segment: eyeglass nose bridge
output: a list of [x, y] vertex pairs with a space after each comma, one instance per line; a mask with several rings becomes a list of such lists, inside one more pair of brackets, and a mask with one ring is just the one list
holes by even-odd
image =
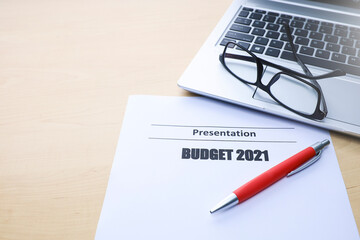
[[263, 81], [264, 74], [266, 73], [267, 69], [266, 67], [261, 69], [262, 70], [261, 74], [259, 71], [258, 73], [257, 80], [254, 85], [258, 88], [266, 92], [268, 92], [270, 91], [270, 87], [272, 84], [274, 82], [279, 79], [280, 76], [279, 73], [276, 74], [272, 76], [270, 80], [267, 84], [263, 84], [262, 79]]
[[268, 84], [265, 85], [269, 88], [270, 88], [272, 84], [273, 85], [276, 81], [278, 81], [281, 75], [282, 74], [286, 74], [286, 73], [281, 71], [279, 72], [278, 72], [275, 74], [273, 76], [268, 83]]

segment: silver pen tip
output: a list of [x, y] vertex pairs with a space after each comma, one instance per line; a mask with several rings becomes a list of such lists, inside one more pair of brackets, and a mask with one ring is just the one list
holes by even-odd
[[233, 193], [231, 193], [231, 194], [221, 201], [215, 206], [210, 210], [210, 212], [211, 214], [219, 210], [224, 208], [228, 208], [233, 206], [237, 204], [238, 203], [238, 199], [236, 195]]

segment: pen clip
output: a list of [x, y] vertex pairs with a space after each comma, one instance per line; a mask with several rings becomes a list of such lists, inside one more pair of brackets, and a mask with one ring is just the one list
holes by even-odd
[[319, 160], [322, 152], [322, 150], [320, 150], [315, 156], [296, 169], [290, 172], [287, 176], [288, 177], [289, 177], [303, 170], [308, 167], [314, 163]]

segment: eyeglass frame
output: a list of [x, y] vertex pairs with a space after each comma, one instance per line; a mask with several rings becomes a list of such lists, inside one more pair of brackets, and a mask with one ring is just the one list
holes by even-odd
[[[296, 49], [293, 43], [293, 39], [290, 32], [290, 27], [285, 22], [284, 26], [289, 43], [296, 61], [302, 68], [305, 74], [298, 72], [258, 57], [253, 53], [244, 47], [234, 42], [228, 42], [225, 46], [222, 54], [220, 54], [219, 59], [222, 64], [228, 72], [243, 83], [256, 86], [268, 94], [278, 103], [283, 107], [303, 117], [314, 120], [321, 120], [325, 118], [327, 114], [327, 108], [324, 96], [321, 87], [316, 81], [317, 80], [333, 77], [342, 76], [347, 75], [343, 70], [337, 69], [331, 72], [317, 76], [313, 76], [296, 52]], [[287, 75], [294, 78], [311, 87], [318, 93], [318, 100], [314, 112], [311, 114], [306, 114], [296, 110], [286, 105], [279, 100], [271, 93], [270, 88], [279, 78], [281, 74]], [[227, 57], [231, 56], [231, 58], [236, 59], [253, 62], [255, 60], [257, 67], [257, 77], [256, 82], [250, 82], [241, 78], [234, 73], [226, 66], [225, 59], [225, 55]], [[266, 65], [282, 71], [276, 73], [266, 85], [261, 82], [264, 68], [263, 65]], [[228, 53], [225, 52], [230, 45], [234, 45], [249, 54], [251, 56], [245, 56]], [[321, 103], [323, 110], [319, 108]], [[303, 79], [309, 79], [311, 82], [307, 81]]]

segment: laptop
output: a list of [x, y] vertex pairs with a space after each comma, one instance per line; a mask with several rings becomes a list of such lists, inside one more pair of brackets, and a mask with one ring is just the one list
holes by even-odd
[[[360, 0], [253, 0], [249, 1], [239, 0], [234, 0], [224, 15], [179, 80], [178, 85], [186, 90], [209, 97], [302, 122], [324, 128], [360, 137]], [[325, 118], [320, 120], [304, 117], [285, 108], [265, 92], [257, 87], [241, 82], [228, 71], [219, 60], [219, 56], [228, 42], [235, 43], [244, 47], [260, 58], [298, 72], [302, 72], [301, 67], [294, 60], [293, 54], [284, 29], [284, 22], [287, 22], [291, 29], [295, 50], [298, 55], [314, 76], [325, 74], [337, 69], [343, 70], [347, 75], [315, 80], [320, 86], [326, 103], [328, 112]], [[265, 65], [261, 81], [267, 82], [280, 70]], [[284, 94], [285, 98], [299, 93], [285, 87], [277, 93]], [[245, 66], [242, 72], [246, 73], [250, 71], [247, 65], [237, 64], [241, 67]]]

